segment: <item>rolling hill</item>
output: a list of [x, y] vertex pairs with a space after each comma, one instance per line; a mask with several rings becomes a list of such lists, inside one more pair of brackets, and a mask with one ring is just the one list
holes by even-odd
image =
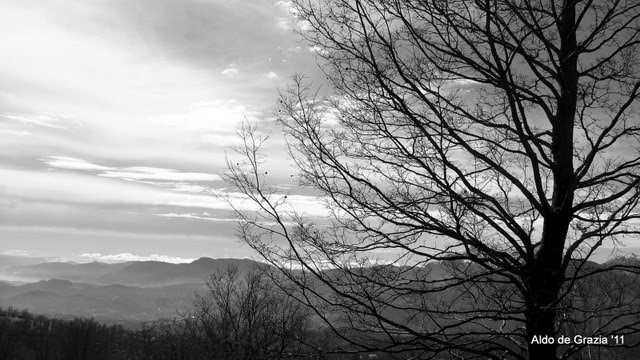
[[153, 261], [131, 262], [112, 264], [93, 262], [84, 264], [55, 262], [29, 263], [12, 262], [13, 266], [0, 267], [0, 278], [10, 281], [0, 281], [0, 308], [8, 308], [27, 309], [34, 313], [59, 316], [73, 315], [94, 318], [110, 322], [117, 321], [146, 321], [175, 316], [179, 311], [184, 311], [192, 305], [197, 292], [202, 293], [206, 288], [206, 281], [211, 273], [224, 270], [231, 266], [236, 267], [242, 275], [259, 264], [250, 260], [201, 258], [186, 264], [176, 264]]
[[182, 264], [177, 264], [154, 261], [130, 262], [111, 264], [95, 262], [82, 264], [72, 263], [52, 262], [8, 267], [0, 270], [0, 279], [28, 282], [36, 282], [41, 280], [58, 279], [84, 283], [104, 285], [116, 284], [143, 287], [153, 287], [173, 285], [188, 283], [204, 283], [211, 272], [227, 268], [231, 265], [236, 266], [242, 274], [258, 264], [252, 260], [240, 259], [221, 259], [201, 258], [190, 263]]

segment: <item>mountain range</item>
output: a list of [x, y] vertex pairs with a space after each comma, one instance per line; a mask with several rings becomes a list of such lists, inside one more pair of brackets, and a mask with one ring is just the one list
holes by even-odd
[[[112, 264], [95, 262], [87, 263], [46, 262], [46, 259], [28, 259], [3, 255], [0, 258], [0, 308], [28, 309], [32, 313], [57, 316], [75, 316], [90, 317], [106, 322], [137, 323], [175, 316], [192, 306], [197, 293], [202, 294], [207, 291], [206, 282], [211, 273], [225, 270], [230, 266], [236, 267], [241, 275], [263, 264], [248, 259], [221, 259], [201, 258], [190, 263], [177, 264], [154, 261], [136, 261]], [[431, 263], [424, 268], [394, 268], [398, 272], [402, 272], [407, 277], [433, 280], [444, 279], [446, 271], [442, 264]], [[340, 274], [329, 269], [325, 275], [339, 279]], [[599, 267], [597, 263], [590, 263], [589, 267]], [[374, 267], [363, 272], [376, 272]], [[320, 290], [323, 284], [318, 284]]]
[[[54, 262], [16, 264], [19, 262], [4, 256], [5, 266], [0, 266], [0, 287], [0, 308], [8, 308], [27, 309], [33, 313], [58, 316], [75, 316], [92, 317], [103, 321], [125, 323], [155, 320], [160, 318], [176, 316], [178, 312], [185, 311], [192, 305], [197, 293], [206, 292], [206, 281], [211, 273], [224, 270], [231, 266], [235, 266], [242, 275], [260, 264], [251, 260], [241, 259], [220, 259], [202, 258], [186, 264], [176, 264], [153, 261], [131, 262], [112, 264], [94, 262], [85, 264]], [[13, 266], [6, 266], [8, 262], [13, 262]]]
[[111, 264], [97, 262], [87, 263], [47, 262], [35, 264], [19, 265], [4, 268], [0, 268], [0, 279], [11, 281], [32, 282], [43, 280], [57, 279], [101, 285], [112, 285], [116, 284], [140, 287], [154, 287], [192, 283], [204, 283], [209, 275], [216, 271], [225, 269], [229, 266], [235, 266], [242, 273], [247, 271], [259, 263], [245, 259], [221, 259], [201, 258], [189, 263], [176, 264], [156, 261], [135, 261]]

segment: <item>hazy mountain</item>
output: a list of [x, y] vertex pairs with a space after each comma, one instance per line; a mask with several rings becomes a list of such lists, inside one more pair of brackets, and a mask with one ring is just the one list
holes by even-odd
[[242, 275], [259, 264], [251, 260], [202, 258], [187, 264], [176, 264], [152, 261], [109, 264], [96, 262], [83, 264], [73, 263], [49, 262], [35, 264], [29, 263], [10, 262], [14, 265], [0, 269], [0, 277], [13, 281], [18, 280], [30, 282], [26, 284], [18, 284], [7, 281], [0, 281], [0, 307], [6, 308], [10, 306], [19, 309], [27, 309], [34, 313], [60, 316], [69, 315], [92, 317], [103, 320], [153, 320], [164, 317], [175, 316], [178, 311], [184, 311], [192, 305], [195, 299], [195, 293], [204, 291], [206, 281], [211, 273], [225, 270], [230, 266], [235, 266]]
[[94, 262], [82, 264], [53, 262], [9, 267], [5, 269], [0, 269], [0, 277], [9, 280], [18, 280], [30, 282], [52, 279], [60, 279], [70, 281], [103, 285], [116, 284], [146, 287], [152, 287], [191, 283], [204, 283], [211, 272], [227, 268], [230, 264], [236, 266], [241, 272], [245, 272], [258, 263], [251, 260], [233, 259], [221, 259], [201, 258], [187, 264], [176, 264], [153, 261], [131, 262], [112, 264]]
[[190, 283], [204, 283], [210, 274], [216, 271], [224, 270], [231, 266], [237, 267], [240, 273], [244, 273], [259, 264], [251, 260], [233, 259], [221, 259], [201, 258], [187, 264], [173, 264], [154, 261], [136, 262], [130, 263], [126, 266], [108, 273], [100, 277], [96, 282], [103, 284], [117, 284], [141, 286], [163, 286], [175, 284]]
[[0, 276], [31, 282], [50, 279], [61, 279], [78, 282], [82, 282], [95, 283], [98, 278], [127, 265], [129, 263], [110, 264], [94, 262], [81, 264], [75, 263], [49, 262], [37, 264], [18, 266], [13, 266], [0, 271]]
[[616, 249], [608, 248], [599, 248], [595, 251], [590, 260], [595, 262], [601, 264], [616, 258], [621, 257], [625, 257], [632, 256], [640, 254], [640, 247], [620, 247]]
[[114, 320], [153, 320], [164, 317], [175, 316], [178, 311], [183, 311], [193, 304], [196, 292], [204, 292], [204, 284], [184, 284], [162, 287], [152, 287], [146, 288], [118, 285], [97, 285], [81, 283], [73, 283], [69, 281], [55, 279], [17, 286], [4, 282], [0, 282], [0, 307], [5, 308], [9, 306], [20, 309], [27, 309], [34, 313], [52, 315], [72, 315]]
[[[187, 264], [175, 264], [151, 261], [114, 264], [94, 263], [85, 264], [63, 263], [49, 263], [14, 266], [0, 271], [3, 275], [39, 280], [31, 283], [19, 285], [0, 281], [0, 307], [5, 308], [10, 306], [20, 309], [28, 309], [34, 313], [60, 316], [71, 315], [93, 317], [102, 321], [153, 320], [164, 317], [171, 317], [191, 306], [195, 298], [195, 293], [204, 291], [206, 280], [210, 274], [216, 271], [223, 271], [230, 266], [236, 266], [242, 275], [259, 264], [251, 260], [202, 258]], [[375, 266], [361, 269], [360, 274], [366, 277], [375, 278], [381, 280], [397, 278], [431, 280], [440, 280], [449, 276], [447, 266], [437, 262], [432, 262], [423, 267]], [[326, 276], [339, 284], [344, 278], [337, 270], [326, 270]], [[602, 266], [589, 261], [581, 270], [596, 269]], [[449, 292], [443, 292], [438, 296], [442, 299], [455, 295], [452, 288]], [[316, 289], [321, 292], [329, 290], [319, 282]], [[474, 270], [472, 265], [468, 270]]]

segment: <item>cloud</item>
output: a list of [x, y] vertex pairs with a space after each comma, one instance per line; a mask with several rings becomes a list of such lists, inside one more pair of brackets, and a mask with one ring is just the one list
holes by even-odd
[[292, 30], [292, 21], [290, 18], [286, 17], [279, 17], [275, 20], [277, 21], [277, 25], [279, 28], [283, 30], [288, 31]]
[[144, 167], [130, 167], [117, 170], [101, 172], [98, 176], [135, 180], [156, 180], [179, 181], [217, 181], [221, 180], [220, 176], [215, 174], [199, 173], [185, 172], [181, 172], [171, 169]]
[[49, 255], [45, 253], [40, 251], [25, 250], [17, 249], [11, 249], [0, 252], [0, 255], [12, 256], [17, 257], [31, 258], [36, 257], [41, 257], [43, 258]]
[[151, 254], [146, 256], [142, 255], [136, 255], [129, 253], [108, 254], [94, 253], [84, 253], [79, 255], [80, 259], [109, 263], [119, 263], [133, 261], [157, 261], [177, 264], [180, 263], [190, 263], [198, 259], [196, 258], [186, 258], [157, 254]]
[[[210, 188], [206, 186], [195, 185], [191, 184], [183, 183], [164, 183], [168, 186], [170, 186], [176, 191], [190, 193], [207, 193]], [[158, 185], [158, 183], [154, 183], [154, 185]]]
[[[151, 116], [146, 120], [135, 125], [135, 129], [143, 133], [150, 130], [155, 142], [160, 147], [157, 151], [166, 154], [168, 149], [173, 149], [173, 156], [181, 155], [186, 160], [200, 159], [209, 165], [214, 161], [219, 161], [220, 165], [224, 165], [224, 157], [215, 155], [223, 152], [227, 146], [240, 144], [241, 140], [237, 132], [243, 122], [260, 122], [263, 115], [262, 111], [246, 105], [234, 99], [205, 99], [193, 103], [187, 108], [180, 112], [174, 112]], [[145, 153], [151, 152], [148, 145], [138, 151]], [[161, 144], [154, 139], [162, 139]]]
[[289, 12], [282, 6], [260, 0], [231, 1], [221, 0], [183, 0], [179, 1], [161, 0], [140, 0], [133, 2], [118, 2], [113, 6], [109, 1], [103, 10], [114, 17], [120, 16], [119, 21], [127, 32], [131, 32], [160, 50], [182, 61], [191, 62], [198, 66], [206, 66], [221, 59], [255, 58], [263, 54], [277, 50], [277, 45], [287, 38], [273, 20], [277, 17], [289, 16]]
[[315, 45], [314, 46], [310, 46], [307, 48], [309, 52], [318, 54], [325, 55], [329, 52], [319, 46]]
[[[266, 58], [282, 59], [289, 42], [272, 22], [279, 10], [258, 0], [230, 4], [225, 1], [156, 1], [142, 0], [134, 2], [67, 2], [35, 5], [32, 1], [0, 3], [0, 30], [3, 40], [0, 56], [3, 60], [0, 123], [11, 124], [12, 135], [32, 132], [34, 127], [50, 129], [56, 133], [41, 134], [29, 143], [12, 145], [12, 152], [26, 153], [36, 147], [55, 146], [76, 154], [89, 153], [109, 157], [141, 156], [203, 162], [212, 160], [212, 147], [201, 148], [208, 135], [235, 136], [236, 125], [246, 117], [253, 118], [261, 111], [270, 111], [275, 95], [275, 85], [265, 78], [262, 83], [255, 80], [266, 72]], [[248, 73], [247, 79], [227, 79], [219, 74], [226, 66], [228, 75]], [[64, 132], [71, 127], [77, 130], [77, 124], [82, 124], [82, 131]], [[225, 144], [212, 143], [220, 151]]]
[[269, 72], [265, 74], [266, 77], [270, 79], [274, 79], [279, 77], [278, 76], [275, 72]]
[[70, 157], [54, 156], [50, 156], [46, 159], [42, 159], [45, 163], [52, 167], [63, 169], [74, 170], [93, 170], [97, 171], [114, 170], [114, 168], [109, 167], [95, 164], [88, 162], [84, 160]]
[[447, 85], [452, 86], [456, 86], [461, 87], [477, 85], [479, 84], [478, 82], [470, 79], [454, 79], [456, 80], [451, 80], [447, 81]]
[[[3, 196], [10, 198], [35, 200], [43, 202], [90, 205], [98, 208], [117, 205], [126, 206], [153, 206], [157, 207], [218, 210], [231, 211], [233, 206], [240, 211], [253, 212], [259, 210], [259, 206], [242, 193], [211, 188], [207, 193], [192, 193], [135, 182], [121, 181], [85, 173], [53, 172], [42, 173], [33, 171], [15, 170], [0, 168], [0, 178], [5, 190]], [[272, 202], [282, 201], [281, 210], [285, 213], [297, 212], [312, 217], [326, 217], [328, 212], [324, 205], [325, 199], [317, 196], [272, 194]], [[176, 211], [165, 211], [168, 213]]]
[[238, 74], [239, 72], [239, 70], [234, 66], [236, 65], [232, 64], [227, 68], [222, 71], [221, 74], [228, 77], [232, 77]]
[[[96, 156], [105, 159], [135, 157], [224, 166], [224, 158], [220, 155], [226, 146], [239, 143], [235, 131], [244, 119], [259, 120], [272, 112], [277, 92], [276, 83], [266, 76], [270, 71], [282, 78], [285, 73], [306, 70], [300, 67], [305, 60], [314, 70], [313, 57], [294, 54], [287, 50], [296, 44], [294, 35], [285, 33], [277, 25], [277, 19], [290, 17], [288, 2], [252, 0], [242, 2], [186, 0], [182, 1], [146, 0], [131, 2], [82, 2], [38, 3], [33, 0], [0, 3], [0, 31], [3, 35], [3, 45], [0, 49], [3, 67], [0, 77], [3, 88], [0, 98], [1, 114], [8, 116], [0, 120], [9, 124], [13, 135], [30, 133], [34, 135], [27, 143], [16, 136], [9, 140], [12, 146], [2, 152], [14, 154], [73, 154], [81, 158]], [[161, 167], [172, 168], [156, 161]]]
[[[324, 218], [328, 217], [330, 213], [326, 206], [328, 199], [323, 197], [315, 196], [293, 194], [273, 193], [268, 197], [272, 204], [278, 204], [278, 210], [282, 216], [289, 216], [295, 213], [309, 217]], [[235, 208], [241, 211], [259, 211], [260, 207], [255, 202], [251, 200], [245, 195], [239, 192], [228, 192], [223, 189], [211, 189], [210, 192], [213, 196], [229, 203]], [[186, 205], [186, 202], [181, 205]], [[178, 203], [173, 205], [179, 205]]]
[[[98, 176], [128, 180], [152, 180], [175, 181], [217, 181], [221, 180], [219, 175], [214, 174], [191, 172], [181, 172], [173, 169], [150, 167], [123, 167], [119, 168], [100, 165], [96, 164], [80, 159], [70, 157], [50, 156], [44, 160], [49, 166], [61, 169], [76, 170], [84, 170], [99, 171]], [[182, 186], [188, 184], [178, 184]]]
[[229, 218], [220, 218], [211, 216], [207, 211], [203, 213], [168, 213], [156, 214], [157, 216], [175, 218], [180, 218], [191, 219], [211, 221], [224, 222], [237, 222], [239, 219]]
[[[156, 214], [156, 216], [171, 218], [198, 220], [217, 222], [230, 223], [241, 223], [244, 221], [239, 218], [225, 217], [227, 218], [214, 217], [210, 214], [206, 212], [202, 213], [170, 213]], [[275, 227], [281, 226], [280, 224], [274, 221], [255, 221], [255, 224], [262, 226]], [[299, 225], [295, 221], [282, 220], [282, 225], [289, 226], [294, 226]]]
[[295, 7], [292, 1], [286, 0], [280, 0], [275, 3], [275, 5], [284, 11], [290, 14], [295, 14]]
[[47, 114], [37, 114], [15, 113], [9, 113], [5, 112], [0, 114], [0, 118], [17, 122], [29, 125], [37, 126], [60, 129], [64, 129], [72, 125], [77, 123], [68, 118], [63, 117], [59, 115]]

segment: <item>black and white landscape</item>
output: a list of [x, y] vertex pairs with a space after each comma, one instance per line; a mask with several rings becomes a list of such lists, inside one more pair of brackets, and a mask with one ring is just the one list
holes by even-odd
[[0, 1], [0, 359], [372, 359], [498, 359], [502, 360], [627, 359], [640, 344], [640, 8], [638, 0], [236, 0], [55, 0]]

